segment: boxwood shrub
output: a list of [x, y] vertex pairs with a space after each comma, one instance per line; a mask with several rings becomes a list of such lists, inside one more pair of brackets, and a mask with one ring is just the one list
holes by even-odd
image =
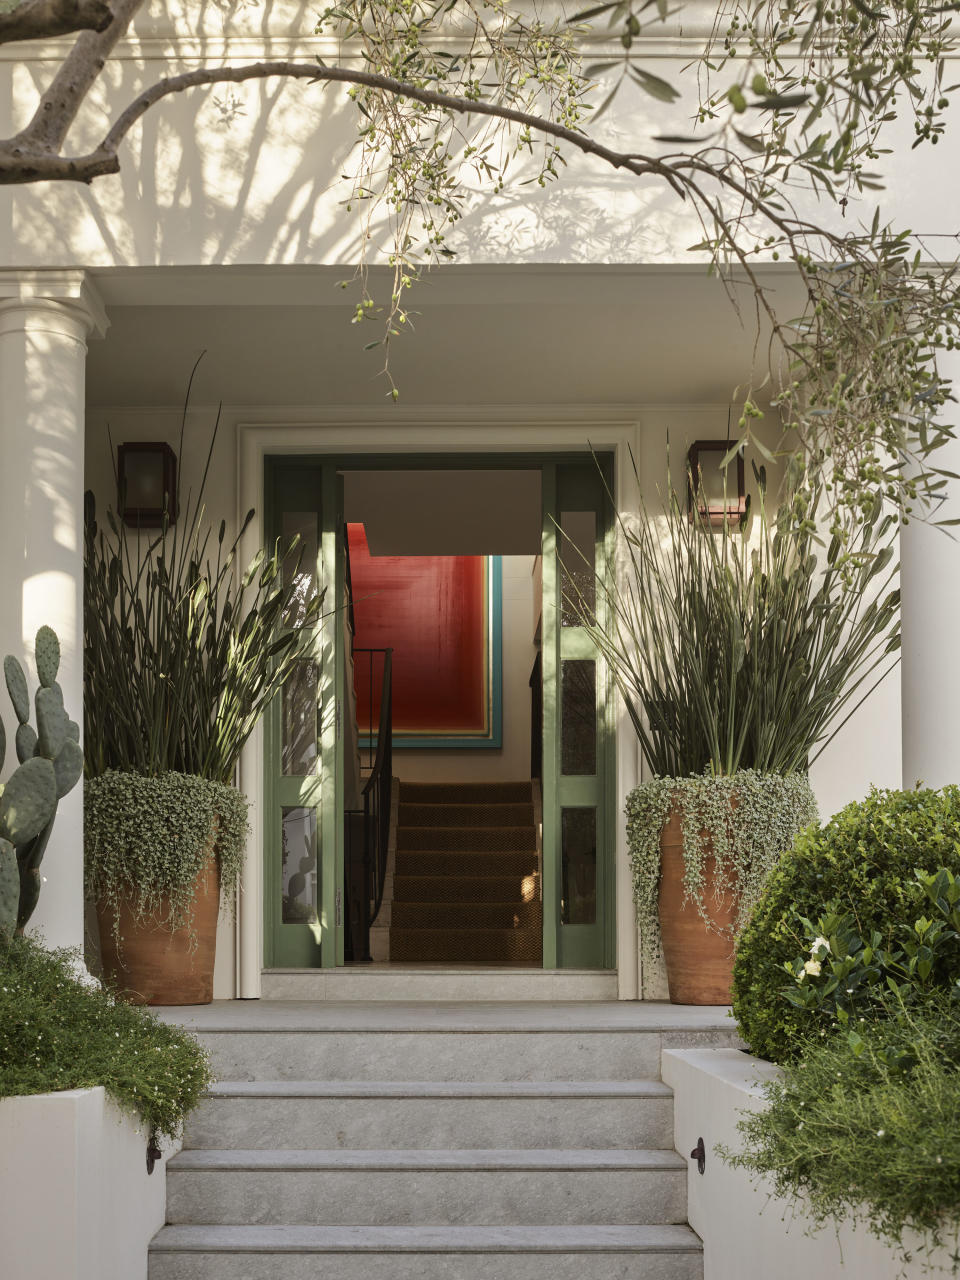
[[915, 868], [932, 873], [943, 867], [960, 875], [960, 787], [948, 786], [939, 791], [924, 789], [906, 792], [873, 790], [866, 800], [847, 806], [820, 829], [808, 828], [774, 869], [752, 915], [741, 934], [736, 948], [733, 1007], [743, 1037], [754, 1054], [779, 1063], [791, 1060], [826, 1029], [810, 1011], [791, 1005], [782, 993], [790, 977], [785, 968], [810, 946], [797, 916], [816, 920], [827, 906], [853, 915], [862, 938], [877, 932], [888, 945], [905, 922], [915, 919]]

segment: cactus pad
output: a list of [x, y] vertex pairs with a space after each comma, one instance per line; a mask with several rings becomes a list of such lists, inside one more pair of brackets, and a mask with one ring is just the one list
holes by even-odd
[[79, 744], [80, 734], [80, 727], [78, 723], [72, 720], [69, 720], [67, 726], [67, 731], [66, 735], [69, 740]]
[[18, 725], [15, 742], [18, 759], [21, 764], [32, 758], [36, 754], [37, 740], [37, 735], [30, 723]]
[[6, 748], [6, 734], [2, 719], [0, 719], [0, 769], [2, 769], [5, 758]]
[[61, 799], [74, 787], [81, 777], [83, 769], [83, 751], [73, 740], [66, 739], [53, 762], [56, 780], [57, 798]]
[[15, 930], [17, 920], [20, 891], [20, 877], [16, 853], [9, 841], [0, 838], [0, 935], [12, 936]]
[[42, 626], [37, 633], [35, 645], [35, 657], [38, 676], [42, 686], [50, 688], [56, 681], [60, 663], [61, 654], [59, 641], [55, 632], [48, 626]]
[[37, 757], [20, 765], [7, 782], [0, 794], [0, 836], [16, 846], [23, 844], [35, 838], [55, 814], [57, 802], [57, 790], [56, 777], [53, 764], [47, 759]]
[[62, 694], [59, 690], [45, 686], [37, 691], [35, 703], [38, 736], [37, 753], [50, 761], [55, 759], [66, 741], [69, 719], [63, 707]]
[[4, 673], [7, 689], [18, 720], [22, 724], [28, 722], [30, 709], [26, 678], [22, 667], [15, 657], [8, 655], [4, 658]]

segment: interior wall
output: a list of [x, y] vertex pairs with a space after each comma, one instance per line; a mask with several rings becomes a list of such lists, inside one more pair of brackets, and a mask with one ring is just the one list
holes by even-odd
[[402, 782], [505, 781], [524, 780], [530, 777], [531, 698], [529, 680], [536, 654], [534, 639], [534, 555], [502, 556], [503, 588], [502, 631], [502, 691], [503, 745], [501, 749], [456, 749], [442, 750], [396, 749], [393, 756], [394, 773]]

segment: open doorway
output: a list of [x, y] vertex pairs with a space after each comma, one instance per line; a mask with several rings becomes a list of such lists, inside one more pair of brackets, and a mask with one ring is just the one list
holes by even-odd
[[326, 590], [328, 615], [312, 659], [275, 709], [264, 739], [264, 958], [267, 968], [330, 968], [348, 964], [606, 969], [613, 967], [615, 767], [610, 689], [592, 640], [567, 604], [572, 572], [587, 593], [609, 571], [612, 531], [604, 458], [574, 456], [266, 457], [267, 526], [279, 537], [298, 531], [307, 550], [301, 565], [305, 591]]
[[354, 691], [358, 739], [345, 760], [347, 795], [360, 795], [376, 766], [386, 664], [390, 662], [393, 813], [381, 899], [367, 938], [356, 935], [358, 891], [351, 894], [351, 835], [348, 831], [348, 958], [382, 963], [540, 966], [542, 962], [542, 700], [540, 651], [542, 598], [542, 478], [540, 469], [491, 469], [349, 470], [343, 476], [352, 633], [348, 682]]

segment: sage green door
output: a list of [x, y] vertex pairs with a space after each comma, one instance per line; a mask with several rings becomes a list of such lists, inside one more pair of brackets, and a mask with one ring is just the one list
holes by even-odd
[[301, 663], [267, 716], [265, 742], [264, 887], [264, 959], [267, 967], [299, 968], [332, 967], [343, 961], [342, 858], [342, 745], [339, 709], [343, 693], [342, 610], [337, 608], [337, 585], [343, 582], [342, 498], [336, 468], [300, 458], [295, 460], [268, 459], [265, 473], [266, 523], [269, 543], [299, 535], [303, 553], [297, 576], [298, 594], [303, 600], [318, 590], [325, 590], [324, 619], [315, 636], [312, 655]]
[[615, 952], [613, 891], [615, 836], [613, 817], [615, 759], [609, 681], [593, 643], [570, 600], [576, 593], [589, 607], [604, 608], [603, 580], [611, 562], [612, 524], [606, 471], [593, 458], [584, 462], [548, 464], [543, 471], [543, 616], [542, 627], [544, 707], [543, 762], [544, 968], [613, 968]]

